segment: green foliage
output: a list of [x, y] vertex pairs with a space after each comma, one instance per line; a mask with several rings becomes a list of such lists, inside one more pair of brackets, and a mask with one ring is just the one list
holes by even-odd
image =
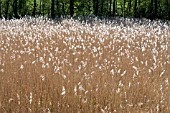
[[[155, 2], [156, 0], [153, 0], [153, 4], [151, 4], [151, 0], [137, 0], [137, 2], [135, 5], [136, 0], [116, 0], [115, 15], [116, 16], [133, 17], [135, 12], [136, 12], [136, 17], [141, 18], [145, 17], [148, 18], [153, 18], [170, 19], [170, 1], [168, 0], [157, 0], [157, 5], [157, 9], [155, 9]], [[113, 4], [114, 0], [98, 0], [98, 5], [96, 5], [96, 0], [74, 0], [74, 16], [80, 16], [80, 15], [84, 16], [91, 15], [97, 13], [96, 17], [97, 16], [112, 16], [113, 14], [113, 9], [114, 11]], [[27, 15], [33, 16], [34, 4], [34, 0], [4, 0], [0, 0], [0, 17], [12, 18], [16, 16], [16, 14], [20, 16], [21, 17]], [[66, 16], [70, 14], [70, 0], [54, 0], [54, 11], [55, 17]], [[52, 7], [51, 1], [53, 0], [36, 0], [36, 9], [35, 14], [38, 15], [46, 16], [51, 17], [51, 5]], [[15, 9], [14, 5], [15, 1], [17, 1], [17, 13], [14, 13], [13, 9]], [[136, 4], [136, 8], [135, 10], [135, 6]]]

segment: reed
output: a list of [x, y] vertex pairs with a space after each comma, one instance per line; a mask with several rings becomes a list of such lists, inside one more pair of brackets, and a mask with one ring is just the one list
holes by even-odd
[[118, 113], [122, 112], [124, 113], [128, 112], [132, 113], [141, 112], [145, 112], [154, 113], [158, 112], [166, 113], [170, 112], [170, 91], [169, 87], [170, 71], [170, 27], [165, 23], [158, 21], [149, 22], [149, 20], [137, 21], [139, 22], [127, 19], [123, 21], [121, 20], [95, 20], [91, 24], [87, 22], [81, 22], [77, 20], [69, 19], [65, 19], [58, 23], [49, 20], [35, 19], [22, 19], [18, 20], [0, 20], [0, 113], [20, 113], [77, 113], [110, 113], [114, 112]]

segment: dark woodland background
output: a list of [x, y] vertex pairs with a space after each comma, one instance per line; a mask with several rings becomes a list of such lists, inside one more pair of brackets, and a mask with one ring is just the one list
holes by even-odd
[[40, 16], [53, 18], [66, 17], [70, 17], [83, 16], [81, 17], [92, 15], [100, 17], [112, 17], [116, 16], [127, 17], [141, 18], [158, 19], [170, 19], [170, 0], [0, 0], [0, 18], [4, 18], [8, 19], [15, 18], [21, 18], [25, 16], [34, 16], [32, 17]]

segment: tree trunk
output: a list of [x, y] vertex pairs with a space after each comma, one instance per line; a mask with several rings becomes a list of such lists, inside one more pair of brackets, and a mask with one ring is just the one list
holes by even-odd
[[84, 2], [86, 1], [82, 0], [82, 6], [83, 16], [85, 15], [84, 11], [85, 12], [84, 8], [85, 9], [84, 5], [85, 3]]
[[112, 4], [112, 0], [110, 0], [110, 9], [109, 7], [110, 17], [112, 14], [111, 8]]
[[151, 18], [152, 20], [153, 16], [153, 0], [151, 0], [150, 3], [149, 8], [150, 6], [149, 11], [149, 18]]
[[51, 16], [54, 20], [55, 17], [54, 10], [54, 0], [52, 0], [51, 3]]
[[2, 18], [2, 10], [1, 12], [2, 8], [2, 1], [0, 0], [0, 18]]
[[95, 11], [94, 13], [97, 17], [98, 13], [98, 9], [99, 1], [98, 0], [94, 0], [96, 1], [95, 6]]
[[134, 9], [134, 17], [137, 17], [137, 0], [135, 0]]
[[70, 0], [70, 16], [73, 17], [74, 13], [74, 0]]
[[19, 4], [18, 2], [18, 14], [22, 17], [26, 15], [26, 12], [27, 10], [25, 6], [26, 6], [26, 0], [18, 0]]
[[114, 0], [113, 3], [113, 18], [115, 16], [116, 8], [116, 0]]
[[41, 10], [42, 4], [42, 0], [40, 0], [39, 12], [39, 15], [41, 15]]
[[158, 6], [157, 0], [155, 0], [155, 7], [154, 14], [154, 18], [157, 18], [157, 8], [158, 10], [157, 4]]
[[142, 0], [138, 0], [138, 7], [140, 7], [141, 1]]
[[129, 0], [128, 7], [128, 15], [132, 14], [131, 13], [131, 0]]
[[42, 2], [42, 14], [44, 18], [45, 12], [45, 5], [44, 0]]
[[95, 11], [96, 7], [95, 9], [96, 5], [95, 7], [96, 0], [93, 0], [93, 10], [95, 15]]
[[36, 14], [36, 7], [37, 5], [36, 0], [34, 0], [34, 5], [33, 14], [34, 18]]
[[19, 0], [18, 9], [18, 13], [22, 15], [23, 11], [23, 4], [25, 0]]
[[56, 0], [56, 13], [58, 17], [60, 17], [59, 4], [59, 0]]
[[19, 0], [14, 0], [12, 6], [13, 11], [14, 15], [15, 18], [19, 18], [18, 13], [18, 3], [17, 5], [18, 1]]
[[6, 1], [5, 14], [5, 19], [9, 18], [8, 17], [9, 5], [10, 0], [8, 0]]
[[163, 17], [170, 20], [170, 6], [169, 8], [170, 4], [170, 1], [168, 0], [166, 0], [165, 3], [166, 6], [165, 7], [167, 11], [163, 14]]
[[101, 15], [103, 15], [104, 2], [104, 0], [102, 0], [101, 7]]
[[66, 15], [65, 10], [65, 4], [66, 3], [62, 2], [62, 10], [64, 17]]
[[[167, 8], [169, 8], [168, 11], [168, 18], [170, 21], [170, 7]], [[170, 2], [168, 2], [167, 6], [170, 6]]]
[[125, 8], [126, 0], [124, 0], [123, 3], [123, 16], [125, 16]]

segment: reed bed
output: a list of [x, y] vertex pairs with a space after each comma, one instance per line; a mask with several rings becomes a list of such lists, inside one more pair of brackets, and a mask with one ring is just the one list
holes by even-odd
[[125, 19], [119, 18], [111, 20], [104, 20], [94, 19], [83, 21], [68, 19], [64, 19], [60, 22], [51, 20], [45, 20], [40, 18], [34, 19], [36, 18], [28, 19], [24, 18], [19, 20], [0, 20], [0, 113], [114, 113], [166, 113], [170, 112], [170, 89], [169, 85], [170, 73], [170, 27], [167, 23], [159, 21]]

